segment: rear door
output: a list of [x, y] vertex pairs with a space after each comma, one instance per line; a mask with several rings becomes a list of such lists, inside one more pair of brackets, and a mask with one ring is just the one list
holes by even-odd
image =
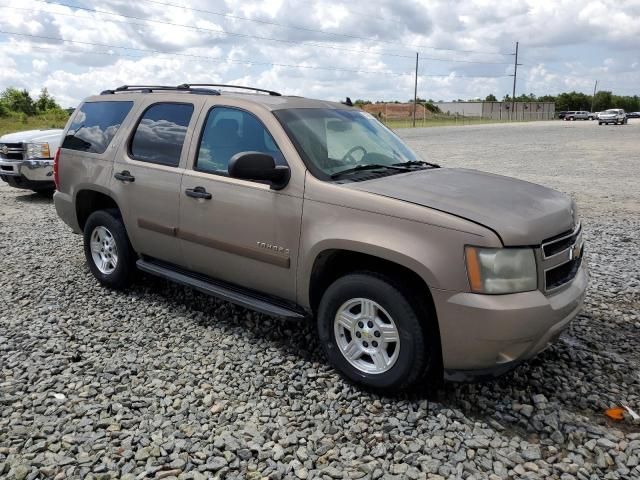
[[196, 96], [185, 96], [184, 101], [163, 101], [161, 95], [149, 95], [139, 114], [138, 119], [124, 145], [118, 149], [111, 181], [111, 187], [123, 212], [124, 220], [131, 243], [138, 253], [179, 265], [184, 264], [179, 241], [176, 235], [178, 225], [180, 184], [186, 161], [188, 146], [203, 100]]
[[[293, 169], [290, 183], [282, 190], [273, 190], [266, 183], [230, 178], [227, 171], [229, 160], [234, 154], [245, 151], [259, 151], [273, 156], [277, 163], [286, 164], [282, 146], [294, 149], [271, 113], [262, 112], [262, 119], [255, 114], [240, 108], [218, 105], [203, 113], [198, 135], [192, 143], [191, 168], [186, 169], [182, 178], [179, 233], [185, 258], [189, 269], [228, 282], [292, 301], [296, 300], [295, 283], [303, 199], [304, 171]], [[270, 132], [264, 125], [270, 121], [277, 134]], [[273, 138], [280, 138], [280, 146]]]

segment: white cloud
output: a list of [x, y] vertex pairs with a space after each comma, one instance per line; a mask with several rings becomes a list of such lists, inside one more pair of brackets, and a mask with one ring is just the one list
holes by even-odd
[[[614, 0], [461, 0], [454, 2], [443, 0], [270, 0], [259, 2], [238, 2], [231, 0], [217, 6], [206, 0], [189, 0], [182, 9], [149, 1], [105, 0], [99, 4], [88, 2], [75, 3], [84, 8], [123, 14], [131, 18], [27, 0], [13, 6], [0, 6], [0, 30], [39, 36], [29, 37], [0, 34], [0, 52], [5, 66], [0, 71], [0, 88], [15, 86], [37, 92], [44, 86], [65, 106], [75, 106], [84, 96], [127, 83], [234, 82], [279, 90], [286, 93], [332, 99], [355, 98], [408, 100], [413, 94], [414, 51], [421, 50], [419, 96], [443, 100], [511, 94], [511, 65], [477, 64], [451, 61], [513, 62], [513, 56], [468, 51], [512, 53], [516, 41], [520, 41], [518, 92], [542, 94], [571, 90], [590, 91], [596, 77], [606, 89], [630, 93], [640, 86], [640, 3], [636, 0], [621, 2]], [[67, 39], [65, 44], [42, 36]], [[237, 17], [249, 17], [257, 22], [248, 22]]]
[[32, 63], [32, 67], [35, 72], [37, 72], [41, 73], [45, 71], [47, 69], [48, 63], [46, 60], [42, 60], [40, 59], [34, 58], [31, 63]]

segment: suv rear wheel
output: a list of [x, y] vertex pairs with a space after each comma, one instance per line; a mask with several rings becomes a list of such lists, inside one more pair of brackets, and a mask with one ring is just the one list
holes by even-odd
[[116, 209], [94, 211], [87, 219], [84, 229], [84, 248], [86, 260], [93, 275], [100, 283], [111, 288], [122, 289], [129, 284], [135, 271], [135, 255], [129, 242], [125, 227], [119, 213]]
[[326, 355], [335, 368], [351, 381], [382, 392], [393, 393], [410, 388], [426, 377], [433, 355], [433, 350], [427, 341], [424, 314], [412, 306], [406, 293], [390, 279], [373, 273], [348, 274], [333, 283], [326, 291], [321, 300], [318, 312], [318, 333]]

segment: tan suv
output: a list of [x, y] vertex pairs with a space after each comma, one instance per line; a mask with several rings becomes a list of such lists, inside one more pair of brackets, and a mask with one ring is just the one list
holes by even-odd
[[69, 120], [55, 164], [55, 206], [60, 217], [76, 232], [84, 234], [84, 250], [91, 273], [104, 285], [123, 289], [138, 269], [267, 314], [295, 319], [315, 318], [319, 339], [330, 362], [347, 378], [377, 390], [396, 391], [440, 377], [459, 380], [497, 375], [538, 353], [554, 340], [580, 310], [587, 283], [581, 230], [573, 200], [554, 190], [511, 178], [465, 169], [441, 168], [418, 158], [397, 136], [370, 115], [349, 105], [282, 95], [268, 91], [232, 93], [223, 85], [182, 85], [177, 87], [125, 86], [86, 99]]

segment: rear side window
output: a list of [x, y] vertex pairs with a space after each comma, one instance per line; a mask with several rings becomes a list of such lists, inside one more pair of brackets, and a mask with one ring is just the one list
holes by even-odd
[[76, 113], [62, 143], [62, 148], [100, 154], [106, 150], [133, 105], [133, 101], [111, 101], [107, 102], [85, 102]]
[[266, 153], [272, 156], [277, 164], [285, 164], [284, 158], [272, 137], [262, 123], [253, 115], [245, 111], [233, 108], [223, 107], [215, 107], [208, 114], [202, 133], [199, 146], [195, 169], [203, 172], [227, 175], [229, 161], [231, 157], [240, 152], [250, 151]]
[[192, 104], [165, 103], [158, 103], [151, 106], [145, 111], [140, 120], [131, 141], [130, 150], [131, 157], [137, 160], [169, 166], [178, 166], [187, 130], [194, 108]]

